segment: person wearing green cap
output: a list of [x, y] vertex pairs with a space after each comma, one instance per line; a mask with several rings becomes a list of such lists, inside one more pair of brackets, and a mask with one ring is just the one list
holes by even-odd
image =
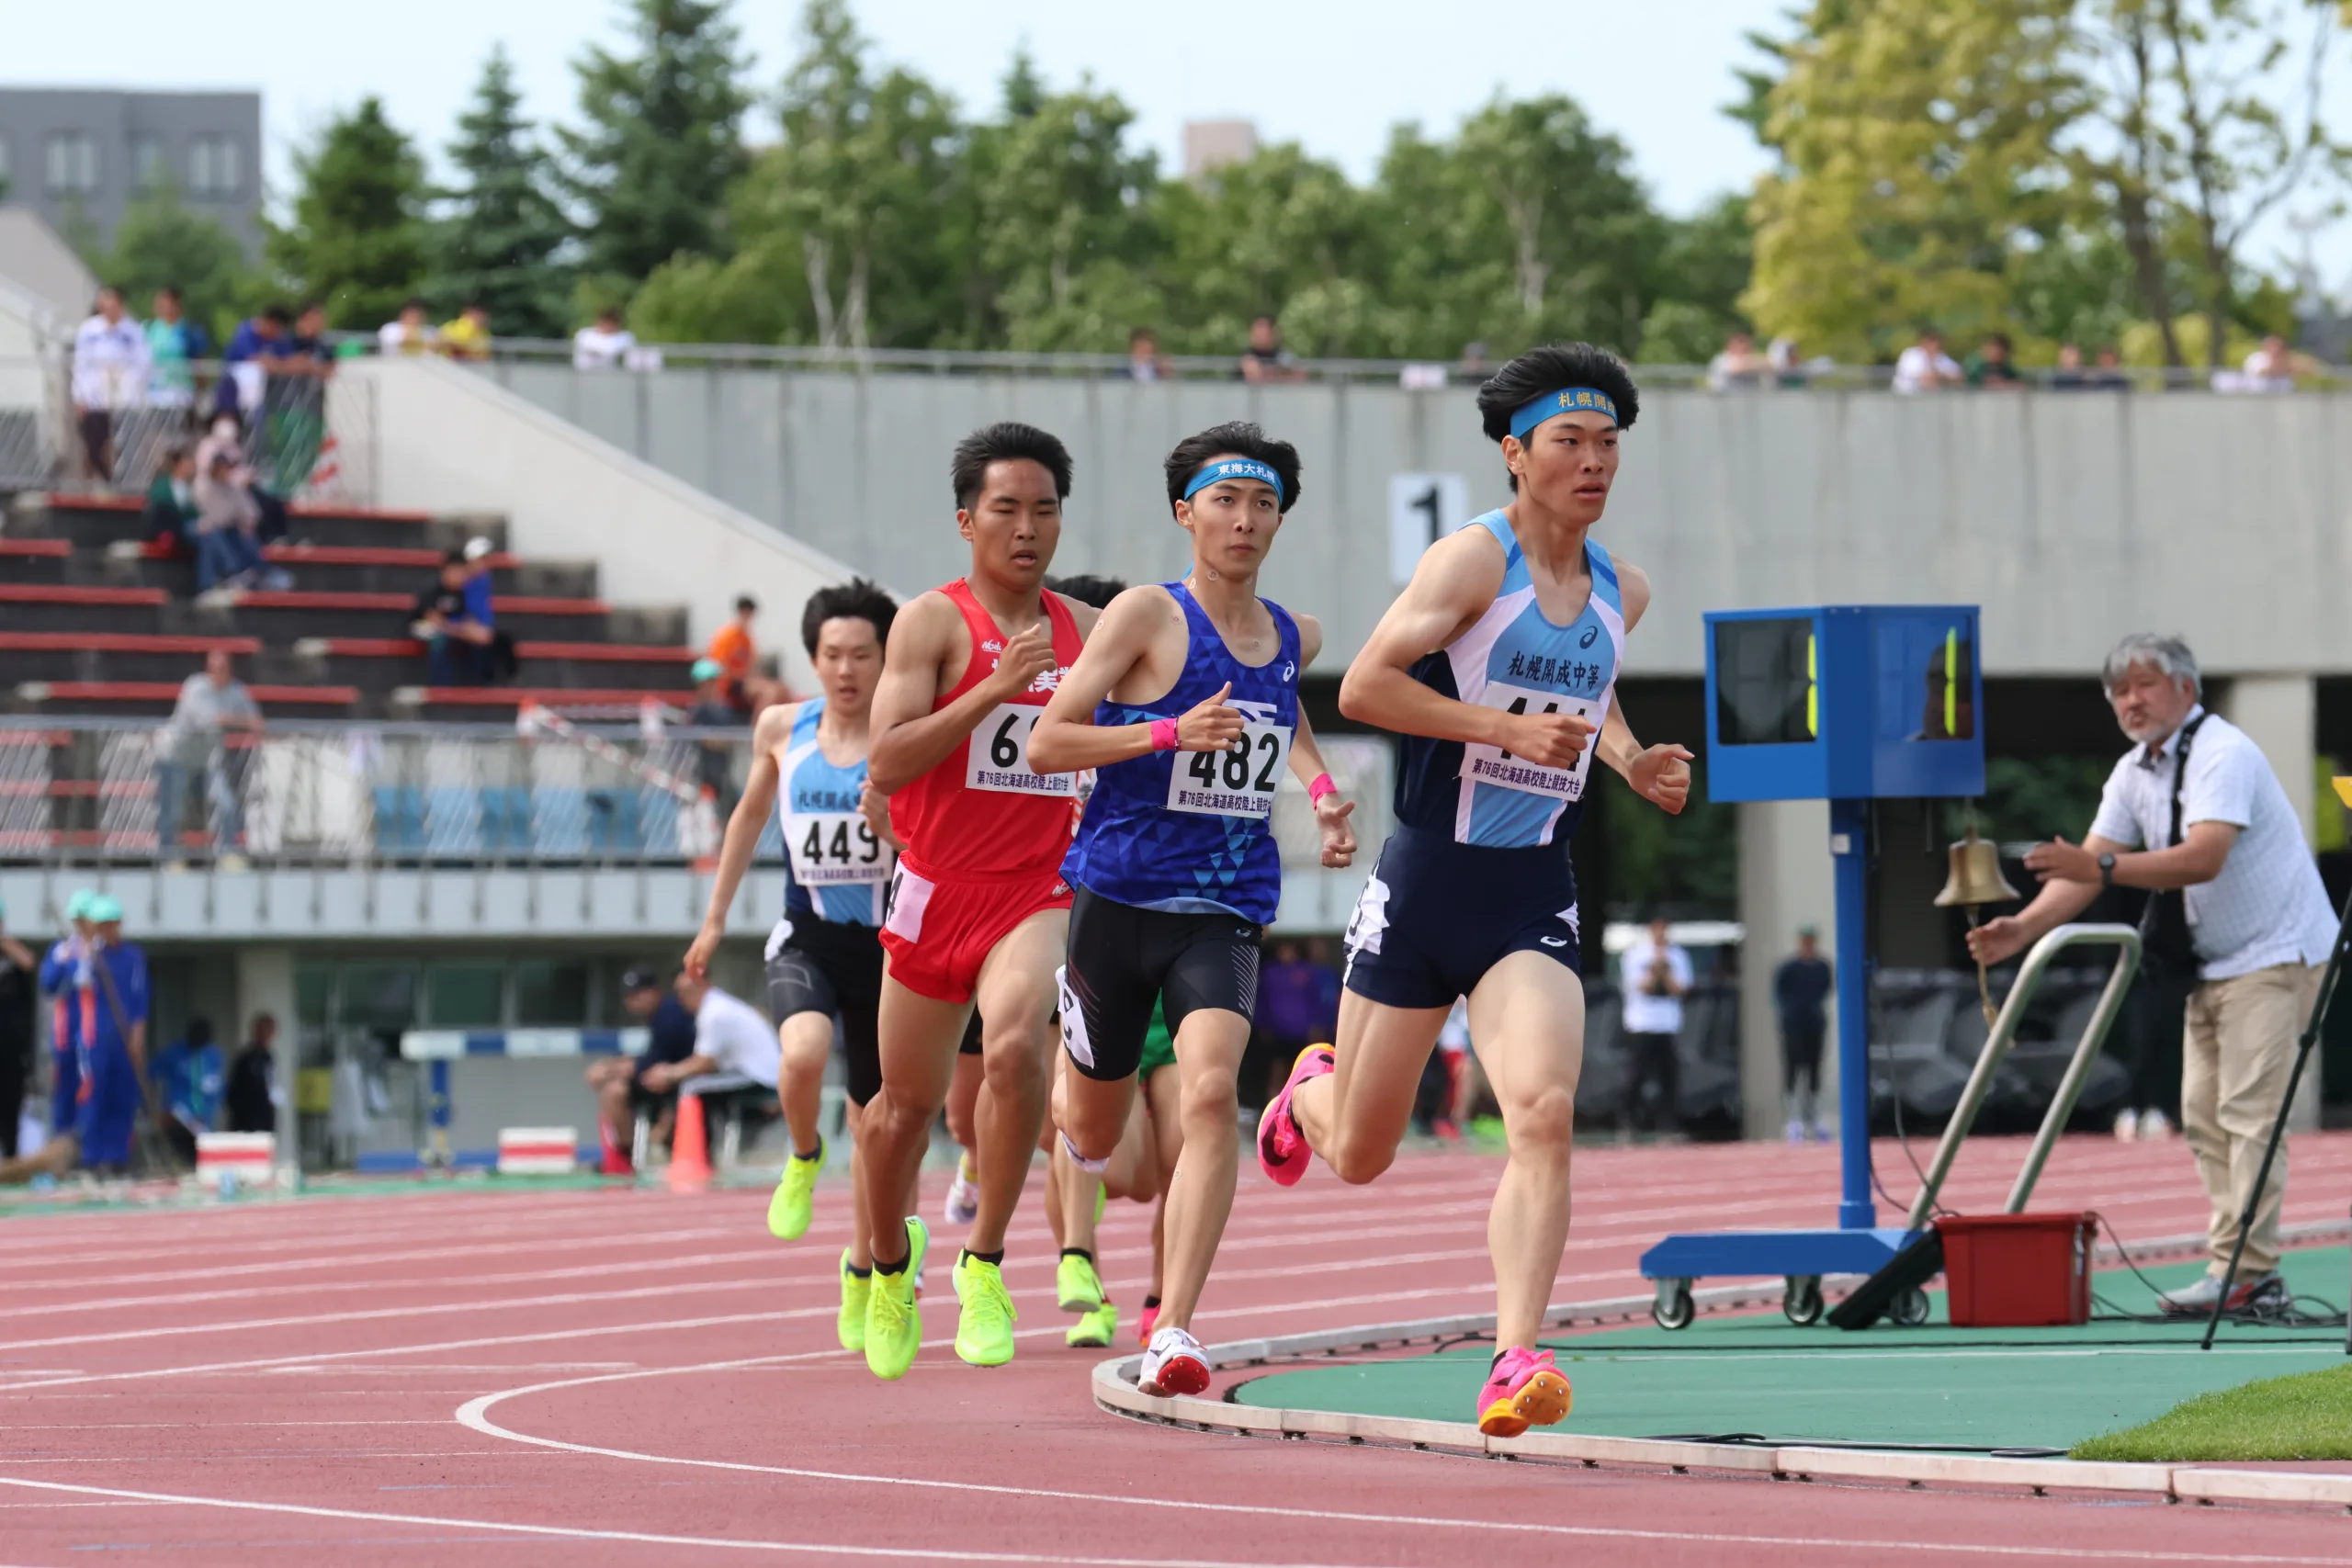
[[79, 1100], [85, 1015], [96, 998], [92, 996], [91, 943], [95, 929], [89, 918], [89, 907], [97, 895], [87, 887], [74, 890], [64, 908], [70, 930], [43, 954], [38, 978], [40, 990], [54, 998], [51, 1021], [52, 1074], [48, 1130], [51, 1139], [72, 1131]]
[[90, 903], [88, 916], [95, 928], [92, 960], [95, 1003], [85, 1013], [85, 1078], [75, 1129], [79, 1159], [85, 1168], [108, 1174], [126, 1171], [130, 1163], [133, 1130], [147, 1078], [147, 1034], [150, 1009], [148, 966], [143, 950], [121, 936], [122, 906], [113, 895], [101, 893]]
[[[689, 670], [695, 687], [695, 700], [688, 713], [688, 723], [699, 728], [741, 731], [745, 715], [729, 700], [727, 670], [716, 660], [707, 656], [696, 659]], [[736, 742], [722, 739], [703, 740], [695, 750], [695, 783], [711, 795], [716, 812], [722, 820], [731, 815], [737, 797], [732, 776]]]

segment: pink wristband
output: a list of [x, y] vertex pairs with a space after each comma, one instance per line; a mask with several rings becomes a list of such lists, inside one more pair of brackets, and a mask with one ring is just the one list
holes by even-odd
[[1152, 720], [1149, 727], [1152, 751], [1156, 752], [1178, 750], [1178, 720], [1172, 716]]
[[1325, 795], [1338, 793], [1337, 786], [1327, 772], [1317, 775], [1307, 786], [1311, 806], [1319, 806], [1320, 801]]

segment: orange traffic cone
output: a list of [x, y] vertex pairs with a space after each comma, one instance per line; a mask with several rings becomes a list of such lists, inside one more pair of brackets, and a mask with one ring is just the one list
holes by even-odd
[[708, 1186], [714, 1174], [708, 1156], [706, 1114], [700, 1095], [680, 1095], [669, 1172], [669, 1184], [675, 1190], [701, 1190]]

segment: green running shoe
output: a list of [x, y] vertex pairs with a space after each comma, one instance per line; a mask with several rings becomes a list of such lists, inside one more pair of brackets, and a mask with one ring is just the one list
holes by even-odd
[[1098, 1307], [1081, 1316], [1066, 1333], [1066, 1344], [1072, 1348], [1106, 1348], [1114, 1342], [1119, 1321], [1119, 1311], [1114, 1303], [1105, 1298]]
[[877, 1269], [869, 1283], [864, 1349], [869, 1370], [885, 1381], [896, 1381], [905, 1375], [915, 1358], [922, 1337], [921, 1314], [914, 1292], [914, 1278], [927, 1250], [928, 1231], [918, 1217], [906, 1220], [909, 1252], [903, 1270], [887, 1275]]
[[1063, 1254], [1058, 1263], [1057, 1279], [1058, 1305], [1064, 1312], [1092, 1313], [1103, 1303], [1104, 1292], [1099, 1273], [1091, 1260], [1081, 1254], [1071, 1252]]
[[846, 1350], [862, 1352], [865, 1344], [869, 1296], [872, 1287], [871, 1275], [862, 1277], [852, 1270], [849, 1250], [844, 1248], [840, 1261], [841, 1302], [837, 1328], [841, 1346]]
[[960, 1253], [951, 1277], [961, 1308], [954, 1349], [969, 1365], [987, 1367], [1002, 1365], [1013, 1359], [1014, 1344], [1012, 1325], [1017, 1315], [996, 1265], [974, 1258], [967, 1253]]
[[821, 1140], [816, 1155], [805, 1157], [795, 1154], [788, 1157], [768, 1209], [767, 1224], [773, 1235], [781, 1240], [793, 1241], [804, 1235], [811, 1223], [814, 1183], [824, 1166], [827, 1151]]

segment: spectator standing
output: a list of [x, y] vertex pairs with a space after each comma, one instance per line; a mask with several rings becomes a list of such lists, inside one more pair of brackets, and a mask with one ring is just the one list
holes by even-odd
[[194, 1167], [198, 1135], [219, 1128], [226, 1085], [222, 1052], [214, 1041], [210, 1020], [198, 1015], [189, 1019], [183, 1038], [155, 1054], [150, 1075], [164, 1115], [163, 1133], [182, 1166]]
[[[728, 701], [726, 670], [715, 660], [706, 657], [695, 660], [690, 671], [697, 697], [688, 712], [688, 723], [695, 728], [740, 729], [744, 716]], [[695, 757], [696, 783], [714, 801], [717, 813], [722, 823], [731, 816], [735, 796], [732, 775], [736, 741], [707, 738], [697, 743]]]
[[676, 1098], [673, 1089], [654, 1089], [644, 1082], [649, 1070], [682, 1064], [694, 1055], [696, 1036], [695, 1017], [652, 967], [638, 966], [626, 971], [621, 979], [623, 1008], [628, 1017], [650, 1032], [649, 1047], [641, 1055], [602, 1058], [589, 1065], [585, 1078], [599, 1099], [604, 1175], [632, 1175], [635, 1117], [641, 1109], [652, 1118], [651, 1142], [667, 1144], [673, 1130]]
[[749, 595], [741, 595], [734, 602], [734, 618], [716, 631], [706, 651], [707, 657], [719, 665], [725, 675], [724, 694], [726, 701], [740, 712], [751, 712], [760, 705], [758, 688], [763, 685], [756, 674], [757, 649], [751, 629], [759, 611], [756, 600]]
[[1127, 362], [1121, 373], [1127, 378], [1137, 381], [1156, 381], [1165, 378], [1166, 367], [1162, 362], [1155, 334], [1150, 328], [1137, 327], [1131, 330]]
[[1826, 1137], [1819, 1121], [1820, 1068], [1826, 1026], [1826, 1003], [1835, 981], [1832, 965], [1819, 955], [1817, 929], [1809, 925], [1798, 928], [1796, 953], [1784, 960], [1774, 974], [1773, 997], [1781, 1031], [1789, 1111], [1785, 1135], [1791, 1144]]
[[253, 1016], [248, 1042], [241, 1047], [229, 1067], [224, 1096], [228, 1131], [238, 1133], [276, 1133], [277, 1094], [275, 1083], [274, 1041], [277, 1024], [273, 1015], [263, 1011]]
[[1252, 383], [1287, 383], [1306, 380], [1306, 373], [1295, 358], [1283, 345], [1279, 324], [1272, 315], [1260, 315], [1252, 320], [1249, 333], [1249, 344], [1238, 361], [1240, 378]]
[[490, 358], [492, 340], [488, 311], [484, 304], [477, 300], [467, 302], [458, 317], [443, 324], [438, 333], [437, 346], [448, 357], [463, 361], [484, 361]]
[[2291, 354], [2283, 337], [2274, 333], [2266, 336], [2256, 349], [2243, 361], [2239, 390], [2265, 393], [2290, 392], [2294, 389], [2295, 375]]
[[618, 309], [609, 306], [599, 311], [593, 325], [580, 329], [573, 336], [573, 368], [582, 370], [604, 370], [628, 367], [638, 346], [637, 338], [623, 325]]
[[151, 407], [173, 410], [191, 410], [195, 402], [195, 362], [210, 357], [211, 342], [202, 327], [185, 317], [181, 294], [175, 286], [164, 285], [154, 292], [152, 315], [145, 329], [151, 367], [146, 398]]
[[110, 285], [100, 288], [93, 314], [82, 322], [74, 338], [72, 390], [87, 475], [101, 490], [112, 486], [116, 468], [115, 434], [118, 414], [138, 407], [144, 398], [150, 375], [148, 340], [138, 323], [126, 314], [120, 290]]
[[[1623, 1126], [1628, 1134], [1642, 1130], [1670, 1133], [1679, 1130], [1677, 1043], [1683, 1021], [1682, 998], [1692, 983], [1693, 971], [1687, 951], [1670, 942], [1665, 918], [1653, 915], [1646, 931], [1621, 957], [1622, 1027], [1628, 1059]], [[1660, 1089], [1655, 1117], [1645, 1113], [1646, 1089], [1655, 1081]]]
[[493, 668], [494, 627], [474, 618], [466, 594], [472, 572], [462, 550], [450, 550], [444, 558], [437, 584], [419, 595], [413, 613], [412, 634], [426, 645], [430, 683], [442, 687], [486, 685], [490, 682]]
[[1892, 389], [1899, 394], [1915, 394], [1963, 384], [1965, 377], [1962, 367], [1944, 352], [1942, 333], [1934, 328], [1922, 329], [1915, 344], [1903, 351], [1896, 363]]
[[491, 629], [489, 666], [492, 678], [513, 677], [519, 669], [511, 636], [497, 627], [495, 617], [494, 576], [495, 546], [487, 536], [478, 536], [469, 540], [462, 552], [468, 570], [463, 592], [467, 617], [473, 623]]
[[2055, 366], [2049, 383], [2052, 389], [2070, 390], [2087, 389], [2091, 384], [2084, 367], [2082, 351], [2078, 344], [2065, 341], [2058, 349]]
[[5, 905], [0, 905], [0, 1156], [14, 1158], [19, 1153], [18, 1141], [24, 1100], [33, 1067], [35, 1008], [39, 981], [39, 959], [23, 942], [6, 931]]
[[195, 492], [197, 468], [194, 449], [184, 442], [166, 446], [162, 464], [148, 491], [141, 521], [142, 533], [153, 542], [165, 545], [175, 558], [189, 550], [198, 514]]
[[143, 950], [122, 935], [123, 907], [113, 895], [100, 894], [92, 900], [88, 913], [95, 929], [92, 958], [96, 1004], [87, 1011], [90, 1032], [84, 1050], [85, 1077], [75, 1131], [77, 1157], [83, 1168], [103, 1174], [127, 1172], [136, 1119], [146, 1094], [150, 998], [147, 961]]
[[1799, 341], [1790, 335], [1775, 336], [1768, 347], [1767, 359], [1778, 386], [1784, 389], [1802, 389], [1808, 381], [1810, 367], [1803, 361]]
[[2086, 380], [2091, 389], [2103, 390], [2128, 390], [2131, 383], [2120, 365], [2119, 352], [2112, 344], [2099, 346], [2097, 352], [2094, 367]]
[[[2336, 921], [2287, 792], [2255, 743], [2228, 721], [2202, 708], [2199, 671], [2187, 645], [2176, 638], [2139, 633], [2117, 643], [2102, 669], [2107, 697], [2132, 747], [2111, 772], [2088, 833], [2078, 846], [2060, 838], [2034, 847], [2025, 860], [2044, 886], [2022, 913], [1987, 922], [1970, 934], [1970, 948], [1981, 963], [1999, 963], [2082, 911], [2106, 888], [2121, 885], [2152, 894], [2143, 922], [2143, 972], [2177, 972], [2187, 984], [2180, 1100], [2184, 1130], [2210, 1201], [2209, 1266], [2202, 1281], [2165, 1296], [2166, 1311], [2204, 1314], [2216, 1303], [2275, 1118], [2279, 1114], [2300, 1032], [2336, 933]], [[2285, 1306], [2290, 1293], [2277, 1268], [2288, 1152], [2283, 1143], [2255, 1213], [2229, 1308]]]
[[2027, 380], [2013, 360], [2011, 341], [2004, 333], [1992, 333], [1984, 339], [1977, 353], [1970, 358], [1965, 373], [1968, 385], [1981, 389], [2017, 390], [2026, 389]]
[[281, 362], [292, 330], [294, 315], [285, 305], [274, 303], [240, 324], [222, 351], [223, 373], [215, 393], [215, 411], [243, 422], [260, 420], [266, 407], [268, 378]]
[[412, 297], [403, 302], [395, 320], [382, 325], [378, 332], [379, 353], [386, 357], [417, 355], [430, 352], [436, 346], [438, 335], [429, 322], [427, 304], [422, 298]]
[[1752, 335], [1744, 332], [1732, 333], [1723, 349], [1708, 365], [1708, 383], [1710, 389], [1719, 392], [1739, 389], [1753, 389], [1763, 385], [1770, 365], [1766, 359], [1756, 353]]
[[265, 729], [262, 714], [243, 682], [235, 678], [232, 656], [218, 647], [207, 655], [205, 671], [185, 679], [172, 715], [156, 739], [155, 777], [159, 851], [168, 870], [184, 868], [179, 834], [180, 815], [189, 779], [199, 774], [205, 779], [216, 851], [220, 851], [222, 869], [242, 868], [233, 850], [241, 830], [240, 767], [232, 763], [223, 732], [233, 729], [256, 738]]

